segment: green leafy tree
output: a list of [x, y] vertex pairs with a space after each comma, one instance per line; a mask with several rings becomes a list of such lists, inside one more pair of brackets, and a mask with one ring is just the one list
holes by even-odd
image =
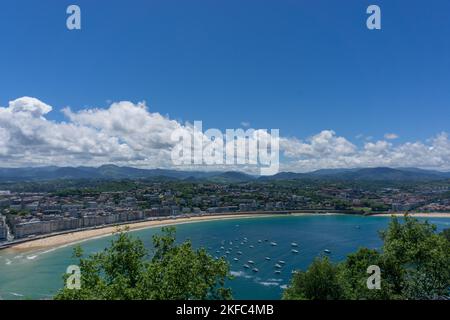
[[405, 215], [404, 223], [400, 223], [397, 217], [392, 218], [388, 229], [380, 234], [384, 242], [383, 249], [383, 257], [387, 264], [397, 267], [387, 274], [391, 277], [390, 282], [395, 285], [397, 290], [401, 292], [404, 298], [411, 299], [432, 299], [442, 295], [448, 295], [449, 291], [450, 271], [450, 243], [441, 235], [436, 233], [436, 226], [432, 225], [427, 222], [420, 222], [416, 219]]
[[[339, 281], [344, 290], [344, 295], [345, 299], [350, 299], [354, 300], [361, 299], [367, 300], [388, 299], [397, 299], [401, 297], [396, 294], [395, 288], [386, 276], [396, 269], [384, 261], [383, 256], [376, 250], [365, 248], [361, 248], [356, 252], [348, 255], [346, 260], [339, 264]], [[383, 276], [382, 281], [381, 289], [377, 290], [368, 289], [367, 282], [369, 275], [367, 272], [369, 266], [379, 266]]]
[[[215, 260], [204, 249], [194, 250], [189, 240], [179, 245], [175, 244], [175, 228], [163, 228], [163, 234], [153, 237], [154, 252], [151, 259], [141, 240], [133, 238], [126, 230], [120, 230], [110, 246], [101, 252], [84, 257], [80, 247], [75, 249], [74, 256], [78, 258], [81, 272], [81, 289], [70, 289], [65, 287], [58, 292], [54, 299], [89, 300], [176, 299], [232, 299], [231, 290], [224, 287], [226, 279], [230, 278], [228, 263], [223, 259]], [[68, 274], [63, 278], [67, 280]]]
[[[336, 265], [332, 265], [329, 261], [315, 260], [306, 272], [299, 272], [294, 276], [290, 286], [285, 290], [284, 299], [435, 299], [441, 296], [448, 296], [450, 291], [450, 243], [445, 236], [445, 233], [437, 234], [435, 226], [425, 222], [421, 222], [414, 218], [405, 215], [404, 221], [400, 222], [398, 218], [393, 217], [386, 231], [379, 232], [384, 244], [381, 251], [362, 248], [355, 253], [348, 255], [346, 260]], [[381, 271], [381, 289], [369, 290], [366, 283], [368, 277], [367, 268], [371, 265], [377, 265]], [[328, 292], [338, 293], [337, 295]]]
[[443, 236], [450, 242], [450, 228], [446, 228], [448, 229], [444, 229], [441, 234]]
[[323, 300], [342, 299], [344, 293], [338, 278], [338, 267], [329, 261], [328, 257], [324, 257], [322, 258], [316, 258], [309, 267], [307, 271], [299, 271], [295, 272], [291, 282], [290, 287], [286, 289], [282, 297], [287, 300]]

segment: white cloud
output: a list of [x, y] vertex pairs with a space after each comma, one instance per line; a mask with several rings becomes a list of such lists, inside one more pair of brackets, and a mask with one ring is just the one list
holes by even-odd
[[331, 130], [325, 130], [309, 138], [305, 143], [295, 138], [282, 138], [280, 142], [281, 147], [287, 157], [298, 158], [314, 158], [320, 155], [321, 157], [332, 156], [341, 156], [353, 154], [356, 150], [356, 146], [344, 138], [336, 136], [335, 132]]
[[13, 113], [25, 113], [29, 114], [34, 117], [41, 117], [46, 114], [52, 111], [52, 107], [35, 98], [27, 97], [23, 97], [9, 102], [9, 110]]
[[[178, 129], [191, 133], [193, 129], [190, 123], [183, 124], [159, 113], [150, 111], [144, 103], [118, 102], [105, 109], [91, 108], [73, 112], [69, 107], [62, 110], [67, 120], [59, 122], [48, 120], [45, 116], [53, 110], [51, 106], [35, 98], [24, 97], [10, 102], [7, 107], [0, 107], [0, 167], [48, 165], [71, 166], [85, 165], [92, 166], [108, 163], [150, 168], [161, 167], [172, 167], [171, 152], [176, 143], [171, 138], [172, 133]], [[343, 168], [384, 166], [397, 167], [415, 167], [445, 170], [450, 170], [450, 140], [447, 133], [441, 133], [425, 141], [416, 141], [399, 144], [393, 144], [388, 137], [379, 141], [366, 141], [360, 148], [332, 130], [324, 130], [308, 138], [280, 137], [280, 148], [282, 155], [281, 170], [287, 170], [301, 172], [324, 168]], [[251, 171], [251, 166], [241, 166], [236, 168], [215, 166], [200, 169], [218, 169], [231, 170], [236, 169]], [[205, 136], [200, 134], [194, 138], [206, 140]], [[267, 141], [271, 136], [267, 134]]]
[[400, 137], [397, 134], [393, 133], [386, 133], [384, 136], [385, 139], [390, 140], [394, 140]]
[[[441, 133], [425, 142], [417, 141], [396, 145], [384, 140], [373, 142], [366, 142], [361, 148], [357, 148], [349, 142], [344, 137], [337, 137], [333, 131], [327, 130], [302, 142], [296, 139], [283, 139], [282, 144], [285, 156], [289, 159], [282, 166], [282, 170], [287, 170], [303, 172], [324, 168], [346, 168], [369, 167], [385, 166], [392, 167], [415, 167], [442, 170], [450, 170], [450, 140], [447, 133]], [[320, 141], [319, 146], [317, 149], [317, 141]]]
[[177, 122], [166, 118], [157, 113], [150, 113], [144, 105], [140, 104], [135, 105], [129, 102], [114, 103], [109, 109], [92, 109], [73, 112], [69, 109], [63, 109], [69, 122], [55, 122], [47, 119], [43, 116], [53, 108], [38, 100], [31, 98], [22, 98], [11, 102], [7, 108], [0, 108], [0, 153], [2, 166], [43, 165], [96, 165], [106, 163], [113, 163], [133, 165], [151, 164], [156, 167], [166, 163], [169, 158], [169, 150], [172, 144], [170, 140], [170, 134], [174, 128], [181, 126]]

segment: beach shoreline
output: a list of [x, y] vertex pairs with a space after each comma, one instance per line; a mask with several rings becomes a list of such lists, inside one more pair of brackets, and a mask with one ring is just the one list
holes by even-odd
[[13, 244], [1, 250], [9, 252], [17, 252], [43, 250], [68, 245], [72, 245], [86, 241], [100, 238], [110, 236], [117, 232], [117, 230], [126, 228], [130, 231], [135, 231], [152, 228], [169, 226], [190, 223], [194, 223], [221, 220], [223, 220], [257, 218], [274, 216], [274, 214], [232, 214], [223, 214], [219, 215], [197, 216], [190, 217], [174, 218], [158, 220], [139, 221], [118, 225], [105, 226], [100, 228], [83, 230], [77, 230], [61, 234], [50, 235], [40, 238], [27, 240], [21, 243]]
[[[434, 212], [430, 213], [408, 213], [407, 215], [411, 217], [424, 218], [450, 218], [450, 213]], [[377, 216], [388, 217], [393, 216], [400, 217], [405, 216], [405, 213], [385, 213], [381, 214], [373, 214], [369, 216]]]
[[[127, 228], [131, 231], [141, 230], [151, 228], [169, 226], [181, 224], [203, 222], [221, 220], [242, 219], [281, 216], [298, 216], [321, 215], [347, 215], [347, 213], [320, 213], [316, 212], [304, 213], [285, 213], [281, 214], [269, 213], [247, 214], [249, 213], [237, 214], [225, 214], [209, 215], [162, 219], [160, 220], [152, 220], [132, 222], [119, 225], [104, 226], [99, 228], [82, 230], [77, 230], [60, 234], [48, 235], [41, 238], [31, 239], [18, 243], [13, 243], [7, 247], [0, 250], [11, 252], [18, 252], [42, 250], [75, 244], [90, 240], [96, 239], [113, 235], [120, 228]], [[408, 213], [409, 216], [421, 218], [450, 218], [450, 213]], [[386, 217], [395, 216], [400, 217], [406, 215], [403, 213], [384, 213], [382, 214], [376, 214], [368, 215], [368, 217]]]

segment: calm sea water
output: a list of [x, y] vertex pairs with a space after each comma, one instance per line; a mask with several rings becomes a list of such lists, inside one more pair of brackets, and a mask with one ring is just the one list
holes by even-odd
[[[361, 247], [378, 248], [382, 245], [378, 235], [379, 230], [386, 228], [390, 218], [382, 217], [369, 217], [342, 215], [333, 216], [288, 216], [251, 219], [237, 219], [177, 225], [177, 241], [190, 239], [195, 247], [206, 247], [214, 257], [225, 255], [230, 262], [232, 274], [236, 277], [226, 284], [233, 289], [233, 296], [237, 299], [279, 299], [291, 276], [291, 271], [295, 269], [305, 269], [316, 256], [323, 255], [325, 249], [331, 250], [330, 257], [333, 261], [343, 260], [347, 255]], [[67, 246], [44, 251], [29, 252], [21, 254], [0, 251], [0, 299], [23, 299], [27, 298], [40, 299], [50, 298], [63, 285], [62, 276], [68, 265], [78, 262], [71, 257], [73, 246]], [[82, 242], [82, 246], [86, 253], [93, 253], [103, 250], [111, 242], [111, 236]], [[151, 236], [160, 231], [160, 227], [132, 232], [133, 235], [142, 239], [147, 247], [151, 248]], [[450, 218], [430, 218], [429, 221], [437, 225], [438, 229], [449, 228]], [[275, 266], [280, 260], [285, 262], [279, 274], [275, 273]], [[292, 242], [298, 243], [298, 254], [292, 253]], [[254, 264], [249, 270], [242, 266], [252, 260]], [[251, 271], [254, 266], [259, 272]], [[270, 242], [277, 242], [275, 247]], [[224, 251], [231, 251], [227, 256]], [[269, 262], [265, 257], [271, 257]], [[236, 257], [240, 261], [233, 261]], [[242, 255], [237, 254], [240, 250]]]

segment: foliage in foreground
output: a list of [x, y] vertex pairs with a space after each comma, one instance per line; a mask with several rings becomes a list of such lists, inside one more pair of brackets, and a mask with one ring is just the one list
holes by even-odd
[[[79, 260], [79, 266], [81, 270], [81, 289], [70, 289], [66, 287], [60, 290], [54, 298], [61, 300], [91, 300], [167, 299], [178, 299], [182, 300], [193, 299], [231, 299], [231, 290], [224, 287], [224, 283], [230, 276], [228, 263], [223, 259], [216, 260], [207, 253], [205, 249], [194, 250], [189, 240], [179, 245], [175, 244], [175, 228], [163, 228], [163, 235], [154, 235], [153, 240], [154, 251], [151, 259], [142, 241], [134, 238], [124, 230], [120, 230], [110, 247], [99, 253], [84, 257], [80, 246], [75, 250], [74, 254]], [[68, 278], [67, 274], [64, 279]]]
[[[316, 258], [306, 271], [297, 271], [294, 275], [288, 288], [284, 291], [283, 299], [315, 299], [319, 300], [336, 299], [437, 299], [442, 296], [448, 296], [450, 292], [450, 250], [449, 231], [446, 230], [440, 234], [436, 234], [436, 227], [426, 222], [421, 222], [414, 218], [405, 215], [403, 224], [394, 216], [386, 230], [381, 232], [380, 236], [384, 243], [381, 251], [364, 248], [360, 248], [357, 252], [349, 255], [345, 261], [337, 264], [331, 263], [327, 257]], [[368, 289], [366, 284], [368, 279], [367, 268], [371, 265], [378, 265], [381, 270], [381, 289]]]

